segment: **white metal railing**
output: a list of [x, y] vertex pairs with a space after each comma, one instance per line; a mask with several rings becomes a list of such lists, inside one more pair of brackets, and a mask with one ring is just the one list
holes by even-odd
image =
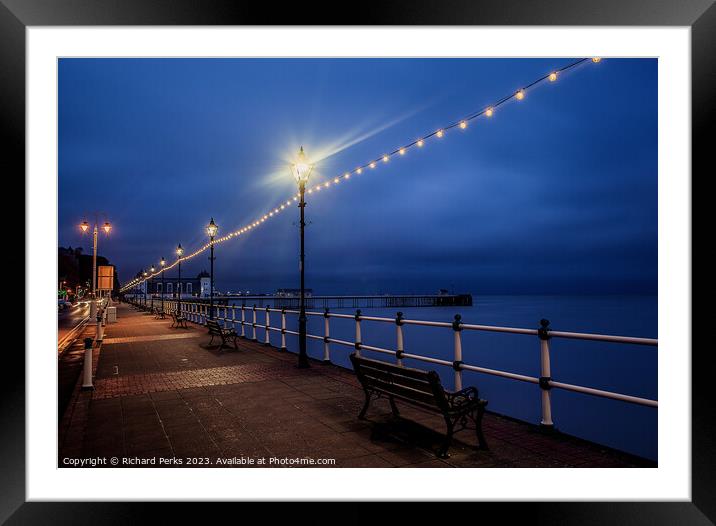
[[[462, 389], [462, 371], [471, 371], [534, 384], [540, 386], [542, 415], [541, 424], [552, 427], [551, 389], [559, 389], [651, 407], [658, 408], [658, 401], [640, 397], [555, 381], [551, 377], [550, 340], [555, 338], [598, 341], [619, 344], [658, 346], [658, 339], [557, 331], [550, 330], [548, 320], [541, 320], [541, 328], [535, 329], [493, 326], [462, 323], [460, 315], [456, 315], [453, 322], [443, 322], [405, 319], [400, 312], [393, 318], [389, 318], [363, 315], [360, 309], [354, 314], [331, 313], [327, 308], [323, 312], [307, 311], [306, 316], [324, 317], [324, 335], [308, 334], [306, 338], [323, 341], [323, 361], [330, 362], [332, 344], [353, 349], [359, 356], [362, 349], [393, 356], [399, 366], [405, 358], [452, 368], [454, 372], [454, 390]], [[540, 377], [536, 377], [472, 365], [463, 361], [462, 331], [477, 331], [514, 334], [537, 337], [539, 342], [540, 358]], [[236, 329], [237, 323], [241, 330], [241, 336], [247, 337], [245, 327], [251, 327], [251, 340], [257, 341], [256, 328], [265, 330], [264, 345], [271, 345], [271, 332], [278, 332], [281, 336], [280, 349], [286, 350], [286, 334], [297, 335], [299, 332], [286, 329], [286, 315], [299, 315], [299, 310], [292, 309], [234, 305], [214, 305], [215, 319], [227, 327]], [[404, 352], [404, 326], [420, 326], [450, 329], [454, 332], [453, 361]], [[362, 322], [390, 323], [396, 325], [396, 345], [394, 350], [365, 344], [362, 337]], [[191, 322], [204, 325], [208, 315], [208, 303], [185, 302], [181, 301], [181, 311]], [[332, 337], [330, 331], [331, 318], [354, 320], [355, 334], [353, 342]], [[271, 326], [270, 312], [280, 314], [280, 326]], [[177, 310], [177, 301], [172, 299], [163, 301], [167, 310]], [[265, 324], [260, 324], [257, 317], [261, 310], [265, 312]], [[246, 311], [251, 311], [251, 320], [247, 320]], [[236, 315], [236, 310], [240, 310], [240, 319]]]

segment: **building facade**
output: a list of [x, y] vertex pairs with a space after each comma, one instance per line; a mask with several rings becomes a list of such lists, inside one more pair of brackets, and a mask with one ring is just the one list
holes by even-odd
[[[186, 277], [182, 276], [181, 283], [177, 276], [166, 276], [162, 279], [161, 275], [146, 281], [137, 286], [137, 290], [134, 294], [143, 295], [153, 295], [156, 297], [164, 296], [166, 298], [177, 298], [180, 293], [182, 297], [201, 297], [205, 298], [209, 297], [210, 277], [208, 273], [203, 271], [195, 277]], [[132, 295], [132, 290], [127, 292]]]

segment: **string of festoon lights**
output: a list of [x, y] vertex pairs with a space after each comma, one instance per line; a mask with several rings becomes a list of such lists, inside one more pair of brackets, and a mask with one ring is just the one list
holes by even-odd
[[[328, 180], [305, 189], [307, 194], [318, 193], [349, 180], [353, 176], [362, 174], [366, 170], [376, 169], [380, 163], [387, 163], [394, 157], [401, 157], [407, 154], [410, 149], [423, 147], [428, 140], [433, 138], [440, 139], [444, 137], [447, 131], [456, 128], [465, 130], [470, 122], [482, 116], [490, 118], [498, 107], [513, 99], [520, 101], [524, 99], [527, 91], [541, 83], [547, 82], [551, 83], [557, 81], [560, 74], [588, 61], [599, 63], [601, 58], [583, 58], [555, 70], [537, 79], [478, 111], [472, 113], [403, 145], [351, 170], [347, 171]], [[190, 254], [181, 255], [173, 262], [164, 266], [153, 273], [133, 279], [119, 290], [123, 292], [159, 275], [164, 272], [173, 268], [182, 262], [192, 259], [209, 249], [212, 244], [216, 245], [249, 233], [286, 209], [301, 196], [298, 193], [249, 223], [234, 231], [205, 244]]]

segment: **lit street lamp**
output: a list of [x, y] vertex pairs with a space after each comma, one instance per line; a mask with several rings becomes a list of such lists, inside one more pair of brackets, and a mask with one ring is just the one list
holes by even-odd
[[162, 268], [161, 277], [162, 280], [161, 285], [162, 283], [161, 292], [161, 302], [162, 312], [164, 312], [164, 294], [165, 288], [164, 271], [164, 267], [166, 264], [165, 258], [164, 260], [163, 256], [160, 261], [160, 267]]
[[178, 277], [177, 296], [178, 300], [177, 301], [177, 315], [181, 315], [181, 258], [184, 251], [180, 243], [176, 249], [176, 253], [179, 261], [178, 264]]
[[214, 279], [214, 238], [218, 231], [218, 226], [214, 222], [213, 217], [212, 217], [206, 229], [210, 239], [210, 258], [209, 256], [210, 264], [210, 299], [209, 318], [213, 319], [214, 316], [213, 311]]
[[146, 308], [147, 290], [147, 284], [146, 279], [148, 275], [147, 271], [142, 271], [142, 275], [144, 279], [143, 284], [143, 290], [144, 304]]
[[298, 368], [306, 368], [310, 367], [307, 354], [306, 343], [307, 321], [305, 305], [305, 293], [304, 264], [305, 260], [304, 239], [305, 220], [304, 216], [305, 202], [304, 197], [306, 184], [310, 176], [313, 167], [307, 160], [303, 147], [301, 146], [296, 162], [291, 165], [291, 171], [299, 187], [300, 200], [298, 205], [300, 210], [300, 257], [299, 261], [300, 279], [300, 301], [299, 324], [299, 345]]
[[[93, 319], [96, 314], [96, 294], [97, 272], [97, 255], [98, 233], [98, 222], [96, 219], [93, 230], [93, 250], [92, 285], [92, 301], [90, 304], [90, 315]], [[85, 220], [79, 225], [83, 234], [87, 233], [91, 225]], [[109, 235], [112, 227], [108, 221], [106, 221], [102, 227], [106, 235]]]
[[150, 290], [151, 306], [152, 311], [153, 309], [153, 303], [154, 293], [153, 288], [155, 268], [153, 265], [150, 269], [151, 276], [150, 281]]

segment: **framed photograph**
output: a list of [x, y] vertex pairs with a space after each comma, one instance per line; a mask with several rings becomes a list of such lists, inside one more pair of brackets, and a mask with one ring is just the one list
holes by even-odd
[[314, 19], [229, 3], [113, 4], [102, 1], [44, 3], [1, 0], [4, 117], [17, 173], [24, 173], [26, 204], [25, 354], [7, 353], [9, 377], [3, 404], [5, 473], [0, 517], [9, 523], [126, 522], [140, 517], [139, 501], [517, 501], [519, 520], [559, 523], [711, 524], [714, 519], [714, 432], [707, 394], [709, 367], [692, 338], [692, 171], [704, 168], [713, 87], [716, 10], [710, 2], [568, 4], [559, 2], [365, 6], [354, 20]]

